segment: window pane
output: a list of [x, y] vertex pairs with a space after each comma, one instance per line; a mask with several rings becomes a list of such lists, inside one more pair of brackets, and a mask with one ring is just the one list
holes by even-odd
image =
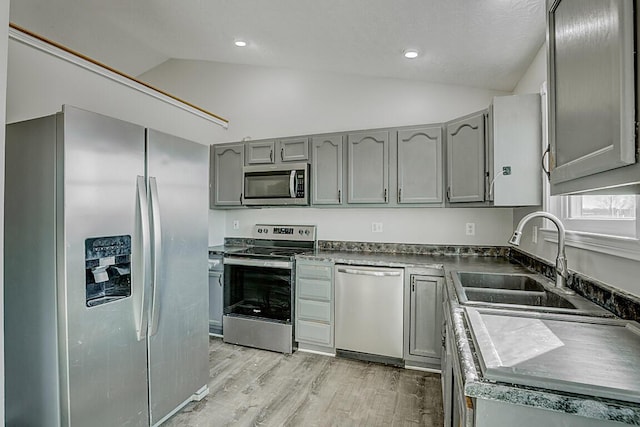
[[569, 207], [569, 217], [576, 219], [635, 219], [636, 215], [636, 195], [586, 195], [584, 196], [570, 196]]

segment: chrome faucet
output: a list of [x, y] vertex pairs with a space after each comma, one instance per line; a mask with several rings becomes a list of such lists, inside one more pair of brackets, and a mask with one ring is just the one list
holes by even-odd
[[522, 235], [522, 231], [526, 223], [533, 218], [538, 217], [546, 218], [552, 221], [558, 230], [558, 245], [556, 261], [556, 280], [555, 285], [557, 290], [565, 294], [574, 294], [575, 292], [566, 287], [566, 283], [568, 275], [567, 262], [565, 252], [565, 228], [559, 218], [547, 212], [542, 211], [538, 211], [529, 214], [522, 218], [518, 224], [509, 242], [511, 244], [515, 246], [519, 246]]

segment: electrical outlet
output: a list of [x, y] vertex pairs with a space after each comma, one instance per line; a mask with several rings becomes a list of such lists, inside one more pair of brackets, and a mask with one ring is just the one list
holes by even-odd
[[502, 171], [503, 175], [511, 175], [511, 167], [509, 166], [503, 166]]
[[471, 236], [475, 235], [475, 223], [466, 223], [465, 232], [466, 230], [466, 235]]
[[372, 222], [371, 226], [372, 232], [376, 233], [380, 233], [383, 232], [383, 223], [379, 222]]
[[533, 226], [532, 241], [532, 243], [536, 244], [538, 240], [538, 226]]
[[233, 228], [234, 230], [238, 230], [239, 228], [239, 222], [238, 220], [234, 220], [233, 223]]

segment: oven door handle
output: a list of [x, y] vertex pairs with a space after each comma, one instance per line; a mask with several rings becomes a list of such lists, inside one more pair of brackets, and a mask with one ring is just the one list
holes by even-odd
[[223, 261], [224, 265], [236, 265], [240, 266], [261, 267], [270, 268], [293, 269], [293, 262], [289, 261], [264, 260], [258, 259], [241, 258], [225, 257]]
[[290, 174], [289, 187], [290, 192], [290, 196], [291, 198], [295, 198], [296, 196], [295, 188], [295, 184], [296, 170], [292, 170]]

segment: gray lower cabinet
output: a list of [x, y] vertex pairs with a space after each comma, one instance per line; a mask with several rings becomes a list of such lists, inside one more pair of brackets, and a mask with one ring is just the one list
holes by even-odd
[[259, 164], [266, 164], [290, 162], [306, 162], [309, 158], [309, 137], [296, 137], [292, 138], [286, 138], [246, 142], [246, 165]]
[[334, 352], [334, 309], [333, 262], [320, 261], [296, 260], [295, 314], [295, 338], [298, 343], [299, 348], [323, 351]]
[[452, 203], [463, 202], [483, 202], [485, 198], [485, 128], [486, 112], [482, 111], [447, 123], [447, 191], [448, 201]]
[[315, 136], [311, 138], [311, 203], [314, 205], [341, 205], [343, 201], [343, 137], [340, 135], [329, 135], [327, 136]]
[[437, 369], [441, 369], [441, 360], [443, 332], [443, 314], [442, 310], [444, 277], [419, 274], [412, 274], [408, 271], [409, 280], [406, 299], [408, 306], [405, 307], [405, 318], [408, 322], [408, 326], [405, 330], [405, 364], [414, 365]]
[[212, 208], [217, 207], [222, 207], [241, 206], [242, 190], [242, 172], [244, 164], [244, 154], [245, 152], [243, 143], [212, 145], [210, 149], [210, 182], [210, 205]]
[[634, 69], [634, 51], [638, 50], [640, 39], [634, 25], [640, 23], [633, 1], [613, 0], [605, 2], [594, 0], [564, 0], [548, 3], [549, 127], [551, 182], [551, 194], [564, 194], [607, 188], [607, 194], [624, 194], [630, 192], [629, 185], [636, 186], [631, 192], [638, 193], [640, 166], [637, 162], [638, 147], [636, 127], [639, 89], [637, 81], [640, 69]]
[[424, 203], [441, 203], [443, 199], [443, 173], [442, 126], [437, 126], [398, 130], [397, 136], [397, 203], [401, 204]]
[[351, 133], [347, 135], [348, 149], [348, 204], [388, 204], [389, 178], [389, 131], [371, 131], [371, 132]]

